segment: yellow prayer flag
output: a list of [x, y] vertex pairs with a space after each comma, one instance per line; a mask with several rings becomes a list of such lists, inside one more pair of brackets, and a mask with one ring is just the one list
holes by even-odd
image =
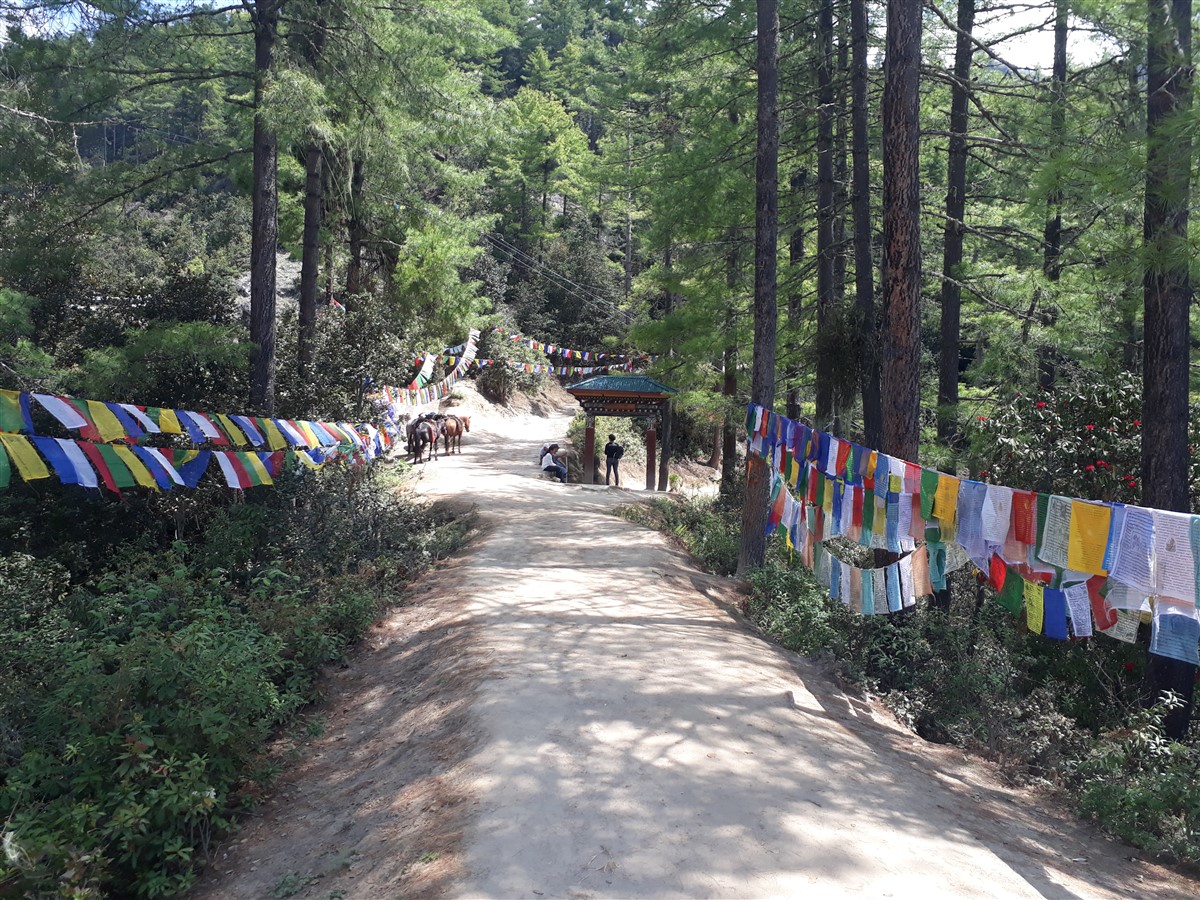
[[161, 432], [168, 434], [183, 434], [184, 430], [174, 410], [165, 408], [159, 410], [158, 424]]
[[238, 426], [234, 423], [230, 417], [224, 414], [218, 414], [214, 417], [218, 420], [218, 423], [232, 442], [237, 446], [249, 446], [250, 442], [246, 436]]
[[321, 468], [323, 464], [315, 462], [307, 453], [301, 452], [294, 452], [292, 455], [303, 465], [310, 469], [316, 470]]
[[141, 460], [137, 457], [129, 447], [122, 444], [114, 444], [113, 449], [130, 471], [138, 485], [157, 491], [159, 490], [157, 483], [152, 475]]
[[24, 416], [20, 401], [20, 392], [0, 389], [0, 428], [8, 432], [17, 432], [25, 427]]
[[248, 452], [240, 457], [246, 465], [252, 468], [263, 485], [272, 485], [273, 481], [269, 472], [255, 452]]
[[296, 420], [296, 424], [299, 428], [303, 436], [307, 439], [309, 448], [316, 448], [321, 446], [321, 443], [315, 432], [314, 428], [309, 422]]
[[957, 501], [960, 484], [959, 480], [955, 477], [939, 473], [938, 483], [935, 495], [933, 512], [935, 517], [941, 521], [944, 527], [953, 527], [956, 516]]
[[1041, 583], [1032, 581], [1024, 581], [1024, 597], [1026, 608], [1026, 622], [1030, 631], [1039, 634], [1043, 632], [1044, 608], [1044, 587]]
[[867, 466], [867, 477], [874, 479], [878, 458], [878, 454], [876, 450], [871, 450], [869, 456]]
[[0, 433], [0, 439], [8, 453], [22, 479], [26, 481], [50, 477], [49, 471], [34, 447], [28, 439], [20, 435]]
[[288, 444], [279, 429], [271, 419], [264, 418], [259, 421], [264, 425], [265, 434], [269, 448], [274, 451], [288, 448]]
[[1103, 565], [1111, 523], [1111, 507], [1106, 504], [1098, 504], [1072, 499], [1068, 547], [1068, 567], [1074, 570], [1093, 574], [1108, 575]]
[[103, 402], [92, 400], [86, 400], [88, 413], [103, 441], [111, 442], [123, 439], [128, 435], [125, 428], [111, 410]]
[[833, 497], [835, 489], [835, 481], [829, 480], [825, 486], [822, 506], [826, 518], [826, 522], [830, 524], [833, 513]]

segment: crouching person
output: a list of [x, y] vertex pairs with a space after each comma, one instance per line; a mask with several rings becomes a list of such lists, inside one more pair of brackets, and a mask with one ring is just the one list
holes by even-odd
[[558, 477], [561, 483], [567, 483], [567, 468], [560, 453], [558, 444], [551, 444], [546, 449], [541, 459], [541, 467], [543, 471], [551, 473]]

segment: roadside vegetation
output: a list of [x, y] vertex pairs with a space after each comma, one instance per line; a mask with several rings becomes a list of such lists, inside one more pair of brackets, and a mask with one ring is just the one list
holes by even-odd
[[321, 693], [321, 667], [342, 662], [356, 641], [388, 607], [402, 601], [407, 583], [464, 543], [472, 522], [442, 516], [401, 489], [395, 465], [363, 470], [298, 471], [231, 504], [223, 487], [186, 496], [129, 497], [123, 508], [102, 500], [82, 503], [67, 490], [0, 495], [0, 671], [5, 672], [0, 695], [1, 822], [0, 895], [48, 897], [171, 896], [187, 887], [215, 841], [260, 801], [279, 767], [266, 748], [272, 735], [293, 726]]

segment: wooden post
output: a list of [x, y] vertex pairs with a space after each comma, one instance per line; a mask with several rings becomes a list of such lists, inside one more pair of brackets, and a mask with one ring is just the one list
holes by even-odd
[[656, 482], [656, 451], [657, 435], [656, 431], [657, 421], [652, 419], [646, 438], [646, 451], [647, 455], [646, 466], [646, 491], [654, 491]]
[[588, 412], [585, 417], [585, 441], [583, 467], [583, 484], [593, 484], [595, 480], [595, 415]]

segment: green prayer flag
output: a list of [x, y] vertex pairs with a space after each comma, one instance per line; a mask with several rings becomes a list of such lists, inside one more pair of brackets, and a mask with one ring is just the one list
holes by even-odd
[[1024, 598], [1024, 580], [1020, 573], [1010, 566], [1007, 570], [1003, 588], [997, 595], [997, 601], [1014, 615], [1020, 615]]
[[939, 473], [935, 470], [922, 469], [920, 484], [920, 506], [922, 518], [930, 521], [933, 517], [934, 498], [938, 487]]
[[97, 447], [109, 469], [115, 485], [120, 489], [136, 487], [137, 483], [125, 463], [116, 452], [113, 446], [108, 444], [98, 444]]
[[11, 465], [9, 461], [8, 456], [2, 445], [0, 445], [0, 489], [8, 489], [11, 479]]

